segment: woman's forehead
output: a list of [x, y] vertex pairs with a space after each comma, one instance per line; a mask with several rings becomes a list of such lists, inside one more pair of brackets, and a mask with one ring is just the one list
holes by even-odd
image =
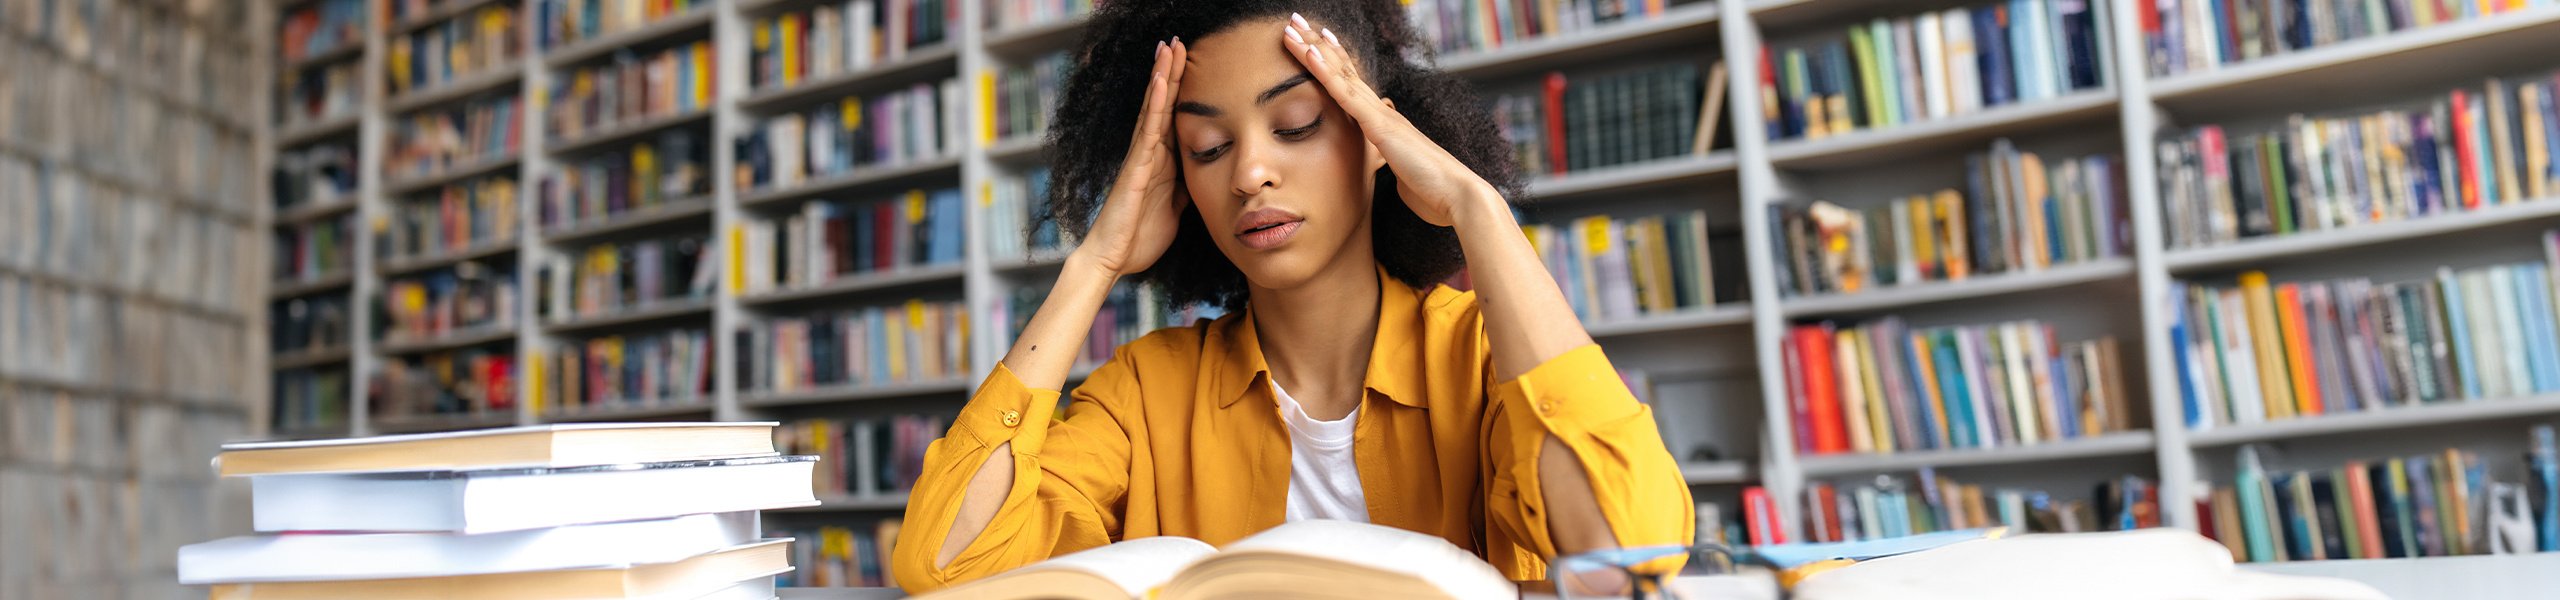
[[1194, 41], [1186, 40], [1188, 51], [1187, 64], [1177, 97], [1182, 100], [1209, 103], [1231, 108], [1249, 108], [1258, 93], [1305, 70], [1281, 41], [1286, 18], [1247, 19]]

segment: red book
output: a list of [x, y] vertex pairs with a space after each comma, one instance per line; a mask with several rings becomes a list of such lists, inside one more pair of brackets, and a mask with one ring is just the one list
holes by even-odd
[[1560, 175], [1566, 173], [1568, 162], [1566, 137], [1564, 97], [1567, 86], [1567, 78], [1560, 72], [1549, 72], [1544, 82], [1544, 96], [1545, 140], [1550, 172]]
[[2455, 147], [2457, 176], [2462, 193], [2461, 202], [2465, 209], [2475, 209], [2479, 207], [2480, 199], [2478, 189], [2482, 181], [2474, 150], [2473, 125], [2468, 112], [2469, 100], [2465, 90], [2457, 89], [2452, 92], [2450, 102], [2450, 113], [2453, 143]]
[[2207, 494], [2198, 498], [2194, 502], [2194, 508], [2198, 521], [2197, 531], [2204, 536], [2218, 542], [2223, 541], [2218, 534], [2216, 518], [2212, 506], [2211, 496]]
[[1744, 488], [1742, 494], [1743, 510], [1747, 533], [1751, 545], [1773, 545], [1786, 543], [1783, 529], [1779, 524], [1774, 505], [1764, 489], [1758, 486]]
[[894, 202], [883, 202], [873, 203], [874, 216], [872, 220], [873, 230], [870, 238], [873, 245], [873, 263], [870, 268], [874, 272], [886, 272], [896, 267], [896, 237], [895, 229], [901, 220], [895, 209]]
[[2161, 31], [2159, 10], [2150, 8], [2137, 9], [2140, 30], [2150, 37], [2156, 37]]
[[1792, 331], [1800, 358], [1800, 368], [1804, 381], [1805, 401], [1812, 431], [1814, 453], [1824, 454], [1848, 451], [1845, 423], [1839, 397], [1832, 346], [1834, 337], [1831, 326], [1823, 325], [1797, 325]]
[[1783, 345], [1781, 354], [1788, 391], [1791, 430], [1795, 448], [1799, 453], [1808, 454], [1813, 453], [1812, 435], [1810, 430], [1811, 416], [1807, 405], [1806, 386], [1802, 365], [1805, 359], [1799, 353], [1800, 347], [1791, 341]]
[[1822, 516], [1822, 530], [1817, 533], [1824, 542], [1839, 542], [1845, 540], [1842, 516], [1839, 511], [1837, 492], [1833, 485], [1826, 483], [1816, 483], [1814, 487], [1813, 499], [1817, 504], [1813, 512]]
[[2308, 331], [2312, 325], [2306, 318], [2299, 286], [2293, 282], [2276, 286], [2276, 308], [2279, 331], [2291, 374], [2297, 412], [2303, 417], [2324, 414], [2319, 375], [2314, 369], [2315, 363], [2310, 354], [2317, 350], [2310, 342]]
[[2367, 466], [2361, 462], [2348, 462], [2343, 471], [2345, 489], [2349, 506], [2341, 507], [2350, 513], [2341, 519], [2350, 529], [2350, 533], [2358, 542], [2359, 554], [2353, 558], [2385, 558], [2372, 483]]

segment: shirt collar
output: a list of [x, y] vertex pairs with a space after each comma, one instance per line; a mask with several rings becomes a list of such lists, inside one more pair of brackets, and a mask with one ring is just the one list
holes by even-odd
[[[1364, 389], [1396, 403], [1415, 408], [1425, 407], [1420, 384], [1423, 365], [1421, 344], [1423, 301], [1420, 291], [1378, 269], [1380, 285], [1378, 321], [1364, 380]], [[1249, 301], [1246, 308], [1212, 325], [1210, 347], [1231, 359], [1216, 361], [1218, 372], [1212, 375], [1221, 409], [1232, 405], [1258, 387], [1270, 385], [1269, 367], [1260, 348]]]

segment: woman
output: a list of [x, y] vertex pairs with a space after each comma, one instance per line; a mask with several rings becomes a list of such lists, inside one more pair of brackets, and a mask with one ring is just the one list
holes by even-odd
[[[1515, 581], [1542, 580], [1546, 557], [1612, 547], [1685, 543], [1692, 518], [1687, 490], [1652, 421], [1578, 322], [1509, 212], [1520, 178], [1487, 110], [1461, 82], [1403, 58], [1424, 52], [1393, 0], [1205, 2], [1113, 0], [1091, 18], [1083, 67], [1069, 77], [1048, 142], [1056, 170], [1045, 218], [1079, 236], [1050, 295], [944, 437], [931, 446], [892, 559], [896, 580], [920, 593], [1120, 539], [1177, 534], [1220, 545], [1293, 519], [1358, 519], [1435, 535], [1478, 553]], [[1231, 311], [1216, 321], [1157, 331], [1121, 348], [1076, 390], [1062, 420], [1053, 421], [1060, 388], [1109, 288], [1124, 276], [1157, 284], [1174, 303], [1215, 302]], [[1435, 285], [1469, 266], [1474, 293]]]

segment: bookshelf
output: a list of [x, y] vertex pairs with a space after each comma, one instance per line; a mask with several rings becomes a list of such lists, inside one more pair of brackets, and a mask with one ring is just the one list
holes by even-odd
[[[1623, 367], [1736, 374], [1742, 384], [1718, 388], [1711, 410], [1746, 413], [1745, 439], [1718, 440], [1736, 459], [1684, 460], [1683, 474], [1706, 497], [1744, 484], [1767, 487], [1793, 539], [1804, 522], [1796, 498], [1809, 480], [1934, 468], [2035, 469], [2062, 476], [2092, 460], [2148, 460], [2163, 498], [2182, 498], [2218, 458], [2199, 454], [2247, 443], [2516, 420], [2560, 414], [2560, 400], [2540, 396], [2187, 430], [2167, 330], [2176, 317], [2162, 302], [2176, 280], [2274, 264], [2337, 262], [2337, 252], [2406, 247], [2492, 229], [2560, 222], [2560, 203], [2540, 202], [2199, 247], [2169, 246], [2155, 141], [2182, 126], [2302, 110], [2290, 89], [2334, 91], [2351, 106], [2390, 101], [2528, 68], [2548, 70], [2560, 45], [2560, 6], [2542, 5], [2168, 76], [2153, 76], [2136, 2], [2103, 2], [2105, 85], [1931, 119], [1816, 138], [1770, 139], [1757, 61], [1731, 61], [1722, 123], [1733, 143], [1703, 153], [1533, 178], [1534, 215], [1568, 217], [1639, 207], [1704, 210], [1720, 233], [1739, 233], [1741, 295], [1699, 306], [1585, 324]], [[352, 332], [372, 332], [387, 279], [470, 261], [512, 262], [522, 298], [507, 326], [420, 340], [355, 335], [340, 346], [267, 357], [274, 370], [343, 364], [349, 369], [345, 434], [565, 420], [679, 418], [756, 419], [953, 411], [977, 383], [977, 376], [770, 392], [748, 389], [731, 359], [741, 350], [733, 332], [773, 318], [918, 298], [967, 302], [969, 372], [984, 373], [1003, 352], [1002, 307], [1022, 289], [1043, 289], [1063, 257], [1051, 251], [998, 258], [985, 247], [992, 218], [980, 194], [1040, 162], [1036, 137], [997, 138], [973, 117], [955, 151], [742, 190], [730, 177], [742, 160], [731, 141], [759, 130], [766, 119], [830, 102], [958, 77], [967, 116], [985, 108], [979, 78], [1073, 45], [1085, 30], [1083, 16], [993, 29], [986, 1], [957, 1], [959, 18], [943, 41], [786, 86], [749, 87], [754, 22], [819, 4], [815, 0], [705, 1], [645, 24], [546, 49], [527, 41], [523, 55], [495, 68], [397, 97], [385, 93], [387, 39], [490, 4], [519, 5], [537, 0], [443, 2], [424, 16], [394, 24], [369, 20], [359, 44], [283, 64], [285, 72], [350, 60], [362, 66], [360, 110], [265, 132], [276, 152], [339, 139], [357, 142], [358, 188], [349, 201], [278, 210], [263, 222], [278, 226], [356, 212], [354, 273], [315, 281], [273, 282], [268, 297], [346, 297]], [[2038, 444], [1886, 454], [1795, 453], [1784, 358], [1787, 329], [1798, 322], [1913, 314], [1940, 324], [1981, 324], [2056, 304], [2087, 305], [2053, 319], [2066, 330], [2118, 334], [2138, 429]], [[1898, 187], [1912, 165], [1979, 150], [1996, 138], [2087, 138], [2067, 156], [2109, 152], [2120, 158], [2128, 242], [2121, 256], [1843, 294], [1794, 296], [1779, 290], [1768, 206], [1795, 200], [1927, 191], [1935, 182]], [[966, 197], [964, 260], [847, 275], [812, 286], [745, 292], [722, 280], [710, 297], [557, 321], [535, 318], [536, 266], [598, 243], [702, 233], [725, 252], [742, 226], [797, 212], [814, 200], [867, 201], [912, 189], [955, 188]], [[597, 334], [709, 327], [715, 351], [712, 388], [704, 403], [545, 413], [524, 400], [497, 414], [386, 418], [371, 415], [366, 380], [389, 360], [463, 348], [508, 348], [520, 365]], [[709, 107], [621, 122], [569, 139], [550, 138], [532, 101], [515, 149], [409, 179], [389, 177], [383, 167], [394, 117], [494, 93], [543, 98], [563, 72], [630, 46], [657, 48], [702, 39], [714, 50]], [[1550, 70], [1604, 69], [1675, 56], [1749, 56], [1845, 25], [1917, 10], [1882, 0], [1737, 0], [1674, 3], [1661, 15], [1439, 57], [1441, 67], [1478, 81], [1490, 97]], [[574, 156], [615, 150], [675, 131], [707, 132], [709, 191], [606, 217], [546, 224], [538, 211], [541, 186]], [[393, 201], [494, 174], [514, 177], [520, 214], [504, 239], [430, 257], [385, 260], [372, 252]], [[903, 507], [902, 495], [829, 499], [825, 511], [882, 513]], [[2163, 502], [2166, 524], [2195, 528], [2192, 504]], [[2453, 84], [2392, 85], [2395, 72]], [[517, 377], [518, 399], [533, 399], [531, 377]]]

